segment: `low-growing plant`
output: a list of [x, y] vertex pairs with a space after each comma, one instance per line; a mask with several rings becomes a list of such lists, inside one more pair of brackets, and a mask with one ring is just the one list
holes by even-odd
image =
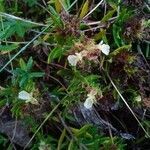
[[[4, 149], [12, 149], [67, 150], [74, 150], [78, 149], [83, 150], [95, 150], [99, 149], [103, 150], [116, 149], [114, 150], [135, 149], [147, 144], [147, 140], [150, 136], [149, 117], [148, 113], [150, 108], [149, 99], [150, 87], [149, 68], [149, 21], [147, 15], [149, 8], [147, 1], [113, 0], [90, 1], [90, 0], [75, 1], [69, 0], [36, 0], [8, 1], [0, 0], [0, 103], [0, 146]], [[21, 140], [24, 134], [24, 138], [23, 145]], [[13, 134], [12, 129], [14, 125]]]

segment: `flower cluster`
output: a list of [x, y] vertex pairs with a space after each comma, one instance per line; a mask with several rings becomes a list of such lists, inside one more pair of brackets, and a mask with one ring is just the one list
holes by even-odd
[[[106, 55], [109, 55], [110, 50], [110, 46], [106, 44], [105, 43], [104, 45], [102, 40], [99, 44], [95, 45], [95, 49], [97, 49], [93, 51], [88, 51], [84, 50], [78, 53], [75, 53], [75, 55], [69, 55], [67, 59], [68, 59], [69, 64], [72, 66], [76, 66], [78, 62], [82, 62], [83, 58], [85, 57], [89, 59], [90, 60], [98, 59], [97, 58], [99, 53], [100, 52], [101, 52]], [[98, 52], [96, 51], [98, 49], [99, 50]], [[97, 56], [95, 56], [96, 54]]]
[[[76, 53], [73, 55], [69, 55], [68, 58], [67, 58], [70, 65], [76, 67], [79, 62], [81, 63], [83, 62], [83, 58], [85, 58], [90, 61], [93, 60], [95, 62], [97, 62], [98, 58], [99, 57], [101, 52], [106, 55], [109, 55], [110, 51], [110, 46], [108, 44], [104, 44], [102, 40], [99, 44], [95, 45], [93, 41], [89, 41], [89, 45], [81, 44], [78, 45], [78, 46], [80, 50], [80, 46], [81, 48], [80, 52]], [[91, 109], [94, 103], [96, 103], [96, 95], [98, 94], [97, 91], [98, 90], [91, 89], [89, 93], [88, 92], [87, 97], [84, 103], [84, 107], [87, 109]]]

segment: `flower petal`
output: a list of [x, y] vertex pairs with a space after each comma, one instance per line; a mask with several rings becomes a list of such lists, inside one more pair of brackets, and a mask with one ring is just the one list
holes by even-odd
[[76, 66], [78, 61], [78, 59], [76, 55], [69, 55], [67, 59], [68, 59], [69, 64], [72, 66]]
[[104, 43], [103, 40], [98, 44], [102, 45]]
[[101, 50], [105, 55], [109, 55], [110, 51], [110, 46], [106, 44], [102, 44], [101, 46]]
[[101, 50], [103, 54], [104, 53], [105, 55], [109, 55], [110, 50], [110, 46], [107, 44], [102, 44], [102, 40], [97, 46], [97, 48]]
[[20, 93], [19, 91], [18, 98], [24, 100], [28, 100], [32, 98], [32, 95], [29, 93], [25, 91], [21, 91]]
[[93, 101], [91, 98], [87, 98], [84, 103], [84, 107], [88, 109], [91, 109], [93, 105], [94, 102]]

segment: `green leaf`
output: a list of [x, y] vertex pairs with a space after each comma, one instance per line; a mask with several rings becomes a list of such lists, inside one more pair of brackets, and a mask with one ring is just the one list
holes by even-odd
[[19, 37], [23, 37], [26, 31], [33, 26], [34, 25], [32, 25], [28, 23], [27, 23], [17, 20], [14, 26], [15, 26], [16, 32], [16, 33]]
[[76, 70], [74, 73], [74, 74], [76, 78], [77, 80], [78, 78], [78, 81], [86, 82], [86, 78], [85, 80], [84, 76], [82, 76], [80, 72]]
[[73, 140], [72, 138], [68, 146], [68, 150], [73, 150]]
[[27, 67], [25, 62], [21, 57], [19, 61], [20, 67], [21, 69], [25, 71], [27, 71]]
[[80, 19], [82, 19], [87, 13], [89, 9], [89, 0], [86, 0], [86, 1], [83, 6], [80, 14]]
[[30, 57], [27, 63], [27, 70], [30, 71], [33, 65], [33, 61], [32, 57]]
[[119, 27], [115, 24], [113, 24], [113, 37], [115, 42], [118, 47], [120, 47], [122, 42], [121, 41], [120, 33], [121, 29], [120, 27]]
[[25, 73], [26, 75], [26, 72], [20, 68], [17, 68], [13, 71], [15, 75], [18, 75], [23, 76]]
[[48, 57], [48, 64], [50, 64], [52, 60], [57, 58], [61, 57], [64, 51], [62, 48], [58, 47], [57, 47], [53, 49], [50, 53]]
[[92, 125], [89, 124], [85, 125], [80, 129], [76, 135], [77, 136], [79, 136], [86, 133], [87, 131], [91, 126]]
[[27, 84], [28, 80], [28, 75], [24, 75], [19, 82], [19, 86], [22, 87], [23, 87], [23, 85]]
[[104, 22], [108, 21], [111, 17], [112, 19], [112, 17], [116, 10], [112, 10], [110, 11], [103, 17], [101, 21]]
[[[65, 0], [65, 7], [68, 11], [68, 9], [71, 5], [71, 0]], [[72, 2], [73, 2], [73, 1], [72, 0]]]
[[30, 73], [30, 77], [32, 78], [37, 77], [42, 77], [46, 74], [42, 72], [32, 72], [34, 73]]
[[99, 86], [98, 79], [99, 81], [99, 76], [97, 75], [89, 75], [85, 77], [84, 76], [85, 83], [92, 87], [98, 87]]
[[2, 31], [0, 33], [0, 39], [2, 40], [6, 39], [10, 37], [16, 33], [19, 37], [23, 37], [26, 31], [34, 26], [32, 25], [34, 24], [32, 24], [18, 20], [8, 20], [3, 23], [4, 26], [4, 30], [2, 26], [0, 27]]
[[147, 43], [146, 52], [146, 56], [147, 58], [150, 57], [150, 44]]
[[94, 36], [95, 41], [97, 41], [101, 39], [106, 43], [107, 43], [106, 30], [102, 29], [99, 30], [101, 31]]
[[57, 13], [53, 7], [49, 5], [49, 9], [51, 13], [51, 17], [55, 25], [55, 26], [59, 27], [63, 27], [63, 23], [61, 19], [59, 14]]
[[126, 49], [128, 50], [129, 49], [133, 46], [131, 44], [129, 45], [125, 45], [121, 47], [118, 48], [111, 53], [110, 52], [110, 56], [114, 56], [118, 54]]
[[18, 48], [19, 45], [17, 44], [11, 44], [9, 45], [0, 45], [0, 51], [6, 53], [4, 52], [9, 52]]
[[0, 0], [0, 12], [3, 12], [4, 10], [4, 0]]
[[[14, 34], [15, 32], [14, 28], [10, 25], [8, 25], [4, 30], [0, 32], [0, 39], [2, 40], [6, 39]], [[2, 29], [1, 28], [1, 30], [2, 30]]]
[[61, 150], [61, 145], [64, 143], [62, 143], [66, 134], [66, 130], [64, 128], [58, 142], [57, 150]]
[[62, 8], [62, 6], [60, 2], [58, 1], [60, 0], [55, 0], [55, 8], [57, 12], [57, 13], [61, 12]]

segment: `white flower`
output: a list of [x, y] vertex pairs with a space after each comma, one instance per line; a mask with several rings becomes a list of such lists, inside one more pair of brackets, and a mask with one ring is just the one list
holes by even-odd
[[76, 66], [79, 61], [83, 61], [82, 60], [83, 57], [81, 53], [75, 53], [75, 55], [69, 55], [67, 59], [68, 59], [69, 64], [72, 66]]
[[24, 91], [19, 92], [18, 97], [19, 99], [24, 100], [25, 100], [26, 103], [30, 102], [30, 103], [34, 104], [38, 104], [38, 102], [32, 95], [32, 93], [29, 93], [23, 90]]
[[93, 99], [87, 98], [85, 102], [84, 103], [84, 107], [88, 109], [91, 109], [93, 105], [94, 102]]
[[87, 93], [87, 98], [84, 103], [84, 107], [88, 109], [91, 109], [93, 105], [96, 100], [95, 94], [96, 96], [97, 92], [93, 90], [92, 90], [88, 95]]
[[27, 100], [32, 98], [32, 95], [29, 93], [25, 91], [21, 91], [20, 93], [19, 91], [18, 98], [23, 100]]
[[97, 46], [97, 48], [101, 50], [105, 55], [109, 55], [110, 51], [110, 46], [107, 44], [103, 44], [103, 41], [101, 41]]

